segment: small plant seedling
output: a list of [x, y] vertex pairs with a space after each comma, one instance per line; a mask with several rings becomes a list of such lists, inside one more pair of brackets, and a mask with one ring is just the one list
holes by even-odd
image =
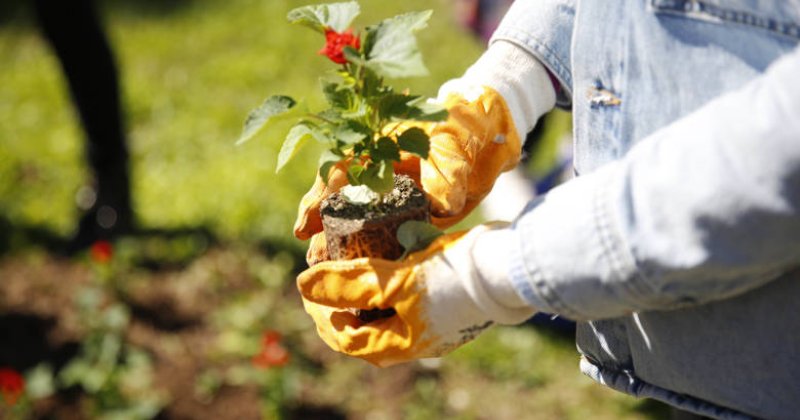
[[249, 140], [277, 121], [293, 118], [297, 121], [286, 136], [278, 156], [277, 171], [288, 163], [302, 145], [310, 139], [323, 143], [327, 148], [319, 160], [319, 174], [326, 183], [331, 169], [336, 165], [346, 168], [349, 187], [341, 192], [353, 203], [368, 205], [394, 188], [394, 162], [400, 162], [402, 151], [426, 159], [429, 151], [429, 136], [423, 129], [398, 122], [407, 121], [435, 122], [447, 118], [447, 111], [439, 105], [431, 103], [421, 96], [395, 91], [384, 79], [424, 76], [427, 72], [414, 34], [427, 26], [432, 11], [412, 12], [389, 18], [356, 34], [350, 26], [361, 10], [357, 2], [346, 2], [300, 7], [289, 12], [287, 18], [292, 23], [308, 27], [325, 36], [325, 46], [319, 53], [338, 65], [321, 79], [321, 88], [330, 108], [316, 113], [307, 113], [292, 97], [280, 95], [271, 96], [248, 116], [238, 144]]
[[[358, 2], [347, 2], [305, 6], [290, 11], [287, 16], [289, 22], [307, 27], [325, 36], [325, 45], [318, 53], [337, 65], [321, 77], [321, 90], [329, 105], [327, 109], [313, 113], [289, 95], [272, 95], [248, 115], [239, 144], [250, 140], [275, 123], [289, 119], [295, 122], [286, 135], [278, 156], [277, 172], [292, 159], [303, 144], [312, 139], [326, 146], [319, 160], [319, 176], [326, 184], [334, 166], [345, 170], [348, 184], [324, 202], [322, 207], [323, 221], [330, 258], [338, 259], [365, 256], [395, 258], [421, 248], [419, 244], [432, 237], [439, 230], [425, 222], [430, 219], [429, 203], [423, 192], [411, 183], [418, 193], [408, 193], [408, 181], [395, 177], [394, 166], [407, 153], [427, 160], [430, 148], [430, 137], [421, 125], [446, 119], [448, 114], [445, 108], [419, 95], [396, 91], [385, 80], [428, 75], [414, 34], [427, 26], [432, 11], [412, 12], [389, 18], [354, 33], [351, 24], [361, 11]], [[397, 197], [421, 197], [421, 199], [395, 201]], [[355, 224], [343, 220], [348, 218], [361, 220]], [[403, 238], [395, 237], [400, 226]], [[352, 212], [347, 206], [363, 209]], [[336, 205], [330, 205], [335, 195]], [[414, 223], [403, 224], [412, 219]]]
[[412, 220], [404, 223], [398, 228], [397, 235], [398, 240], [405, 250], [401, 259], [406, 257], [410, 253], [425, 249], [437, 238], [443, 234], [443, 232], [429, 223]]

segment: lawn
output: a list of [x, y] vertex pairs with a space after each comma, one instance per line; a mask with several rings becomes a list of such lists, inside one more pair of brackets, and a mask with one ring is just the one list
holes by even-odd
[[[8, 365], [26, 374], [27, 392], [13, 408], [0, 404], [0, 416], [72, 418], [149, 418], [160, 412], [162, 418], [324, 418], [385, 419], [664, 418], [663, 407], [609, 391], [579, 374], [574, 342], [551, 331], [529, 326], [495, 328], [447, 358], [382, 369], [333, 353], [322, 344], [302, 308], [292, 280], [303, 265], [304, 244], [290, 236], [298, 201], [313, 180], [319, 150], [311, 144], [278, 175], [274, 171], [281, 139], [266, 137], [235, 147], [245, 115], [268, 95], [280, 93], [305, 99], [312, 107], [323, 104], [316, 79], [331, 64], [316, 53], [322, 42], [317, 34], [285, 23], [286, 12], [307, 2], [292, 0], [174, 0], [104, 1], [100, 4], [119, 65], [131, 158], [136, 215], [141, 226], [155, 233], [115, 241], [110, 256], [96, 252], [65, 258], [51, 253], [46, 243], [72, 234], [78, 215], [74, 197], [89, 175], [83, 160], [83, 138], [56, 62], [31, 19], [28, 2], [16, 0], [0, 7], [0, 177], [0, 367]], [[364, 0], [359, 25], [405, 11], [434, 8], [431, 26], [419, 35], [430, 77], [392, 81], [393, 86], [432, 96], [441, 83], [460, 74], [480, 53], [483, 46], [455, 23], [449, 0], [392, 2]], [[274, 348], [287, 351], [287, 359], [264, 366], [257, 355]]]

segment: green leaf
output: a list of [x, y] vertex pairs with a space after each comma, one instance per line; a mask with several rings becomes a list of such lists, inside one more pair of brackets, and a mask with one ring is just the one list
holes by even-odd
[[363, 155], [365, 151], [369, 149], [369, 145], [364, 142], [360, 142], [353, 145], [352, 154], [354, 156], [359, 157]]
[[352, 22], [360, 13], [360, 8], [358, 3], [354, 1], [352, 2], [332, 3], [328, 4], [312, 5], [297, 8], [292, 10], [287, 14], [287, 18], [291, 23], [304, 25], [320, 32], [324, 32], [328, 27], [338, 32], [343, 32], [349, 27]]
[[429, 136], [421, 129], [417, 127], [412, 127], [403, 132], [398, 138], [397, 142], [400, 148], [405, 151], [416, 154], [424, 159], [427, 159], [430, 148]]
[[348, 119], [359, 119], [367, 115], [370, 109], [366, 102], [362, 101], [358, 101], [354, 107], [341, 114], [342, 117]]
[[348, 169], [347, 173], [348, 181], [351, 185], [360, 185], [361, 183], [360, 178], [365, 169], [363, 165], [359, 164], [352, 164]]
[[425, 98], [418, 95], [407, 95], [399, 93], [390, 93], [381, 97], [376, 106], [380, 116], [383, 119], [394, 119], [424, 121], [441, 121], [447, 118], [449, 112], [442, 105], [434, 102], [430, 102]]
[[372, 50], [373, 49], [378, 27], [378, 25], [369, 25], [362, 30], [361, 35], [361, 50], [366, 57], [369, 57]]
[[333, 107], [345, 109], [349, 107], [353, 97], [354, 92], [341, 84], [335, 82], [323, 81], [322, 90], [329, 104]]
[[334, 108], [330, 108], [316, 114], [316, 115], [321, 118], [329, 121], [335, 124], [341, 123], [343, 121], [343, 117], [340, 111]]
[[304, 123], [299, 123], [290, 130], [285, 139], [279, 152], [276, 172], [280, 171], [297, 152], [302, 144], [306, 142], [309, 138], [313, 138], [322, 135]]
[[357, 143], [364, 139], [366, 137], [363, 133], [355, 131], [346, 126], [338, 126], [333, 136], [338, 140], [345, 144], [350, 145]]
[[431, 224], [426, 222], [411, 220], [400, 225], [397, 231], [397, 236], [398, 242], [402, 245], [405, 250], [403, 257], [412, 252], [418, 251], [426, 248], [437, 238], [444, 233]]
[[329, 179], [330, 171], [333, 167], [344, 158], [334, 150], [325, 150], [320, 157], [319, 162], [319, 174], [325, 184], [327, 184]]
[[363, 71], [364, 71], [362, 79], [363, 83], [362, 92], [362, 96], [369, 98], [376, 96], [383, 93], [390, 93], [393, 89], [389, 86], [384, 85], [382, 78], [376, 74], [376, 72], [364, 66]]
[[239, 145], [251, 139], [267, 126], [271, 122], [275, 120], [280, 116], [284, 116], [289, 110], [295, 107], [296, 101], [290, 97], [279, 95], [268, 97], [261, 106], [250, 112], [245, 122], [243, 133], [235, 144]]
[[420, 97], [417, 96], [411, 96], [400, 93], [390, 93], [381, 97], [376, 107], [381, 119], [408, 119], [411, 108], [409, 103]]
[[365, 205], [377, 203], [381, 196], [365, 185], [348, 185], [341, 188], [340, 192], [348, 202], [358, 205]]
[[362, 66], [366, 64], [364, 59], [361, 55], [358, 50], [350, 46], [345, 46], [342, 51], [345, 58], [350, 63]]
[[426, 27], [432, 11], [426, 11], [406, 13], [383, 21], [375, 28], [374, 39], [370, 41], [371, 45], [368, 55], [367, 66], [379, 74], [391, 78], [419, 76], [427, 75], [428, 71], [423, 62], [414, 33]]
[[372, 134], [371, 130], [367, 127], [355, 121], [348, 121], [344, 124], [336, 126], [333, 135], [337, 140], [347, 145], [352, 145], [360, 142]]
[[420, 97], [412, 100], [407, 104], [409, 107], [408, 113], [404, 118], [419, 121], [433, 121], [431, 122], [447, 120], [448, 114], [448, 110], [441, 104], [428, 101]]
[[387, 137], [380, 137], [370, 154], [374, 161], [400, 161], [400, 148], [396, 142]]
[[390, 162], [380, 161], [379, 163], [369, 166], [359, 177], [359, 181], [374, 191], [380, 193], [386, 193], [392, 190], [394, 186], [394, 171], [393, 166]]

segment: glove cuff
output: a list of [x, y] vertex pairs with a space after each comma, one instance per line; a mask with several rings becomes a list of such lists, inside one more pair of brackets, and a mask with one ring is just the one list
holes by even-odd
[[504, 224], [489, 224], [476, 227], [442, 254], [447, 261], [446, 266], [455, 271], [454, 280], [458, 282], [483, 318], [502, 324], [518, 324], [530, 318], [537, 310], [527, 304], [516, 292], [507, 275], [508, 261], [508, 253], [490, 251], [486, 253], [487, 248], [500, 250], [504, 247], [498, 240], [504, 240], [503, 234], [508, 234], [507, 229], [500, 229]]
[[520, 139], [524, 139], [542, 115], [554, 108], [556, 101], [556, 93], [547, 70], [534, 56], [512, 43], [498, 40], [468, 69], [462, 77], [447, 82], [439, 89], [438, 100], [443, 103], [450, 94], [459, 94], [469, 101], [477, 99], [483, 92], [484, 87], [492, 88], [502, 96], [508, 107]]

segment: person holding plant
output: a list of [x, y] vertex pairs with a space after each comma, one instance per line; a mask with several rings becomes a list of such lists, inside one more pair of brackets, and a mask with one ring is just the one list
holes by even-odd
[[[657, 399], [697, 414], [718, 418], [793, 418], [800, 409], [800, 304], [800, 116], [800, 1], [777, 2], [669, 0], [598, 2], [550, 0], [515, 2], [494, 35], [487, 51], [462, 77], [444, 84], [438, 98], [450, 112], [447, 121], [423, 125], [431, 141], [429, 157], [406, 162], [431, 200], [436, 224], [445, 228], [466, 215], [487, 194], [499, 173], [516, 165], [521, 139], [544, 113], [555, 106], [570, 108], [574, 116], [575, 178], [531, 202], [511, 225], [490, 224], [441, 236], [423, 250], [396, 261], [371, 258], [326, 262], [317, 221], [320, 201], [339, 186], [335, 167], [326, 184], [319, 180], [302, 201], [295, 235], [311, 239], [309, 254], [315, 264], [298, 276], [298, 287], [324, 341], [333, 349], [384, 366], [420, 358], [441, 356], [467, 342], [492, 324], [518, 324], [538, 311], [562, 314], [579, 321], [577, 333], [581, 371], [603, 384], [637, 396]], [[348, 308], [394, 308], [395, 316], [364, 323]]]

